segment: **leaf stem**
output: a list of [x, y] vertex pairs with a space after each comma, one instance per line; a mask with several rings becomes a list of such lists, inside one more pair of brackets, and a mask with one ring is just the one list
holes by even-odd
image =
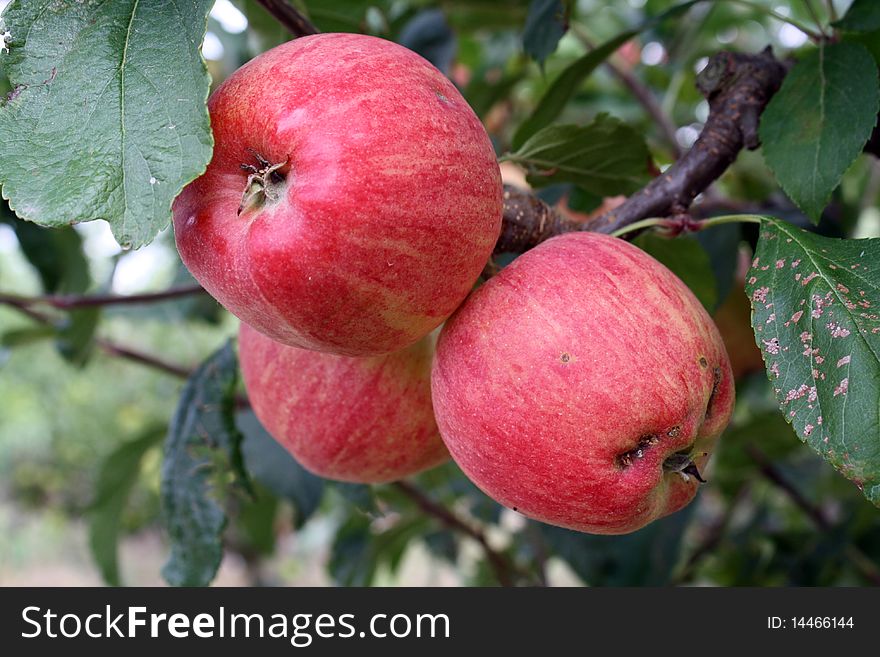
[[731, 215], [722, 215], [709, 218], [698, 221], [700, 231], [701, 230], [715, 226], [733, 223], [750, 223], [761, 224], [765, 219], [761, 215], [747, 214], [733, 214]]
[[647, 218], [622, 227], [610, 234], [612, 237], [620, 237], [626, 234], [654, 227], [668, 227], [675, 221], [664, 218]]
[[825, 34], [821, 32], [815, 32], [801, 23], [776, 11], [769, 7], [764, 6], [752, 0], [728, 0], [728, 2], [745, 6], [771, 17], [781, 22], [786, 23], [796, 28], [805, 34], [812, 40], [817, 43], [827, 38]]

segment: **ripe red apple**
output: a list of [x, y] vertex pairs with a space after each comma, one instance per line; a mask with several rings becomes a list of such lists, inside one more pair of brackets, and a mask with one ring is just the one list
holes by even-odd
[[208, 101], [215, 143], [213, 158], [204, 175], [186, 187], [173, 206], [176, 241], [183, 261], [198, 281], [230, 311], [268, 336], [290, 345], [346, 355], [373, 355], [403, 348], [435, 329], [464, 300], [485, 264], [500, 231], [502, 186], [496, 156], [482, 124], [452, 83], [422, 57], [392, 42], [357, 34], [322, 34], [296, 39], [259, 55], [225, 80]]
[[430, 388], [430, 371], [435, 342], [430, 335], [400, 351], [380, 356], [361, 358], [340, 356], [287, 346], [274, 341], [242, 322], [239, 334], [240, 363], [250, 402], [256, 415], [268, 432], [308, 470], [323, 477], [357, 483], [378, 483], [396, 480], [447, 461], [449, 455], [440, 437], [433, 415]]
[[439, 339], [432, 377], [434, 406], [440, 431], [455, 461], [484, 492], [508, 507], [544, 522], [590, 533], [615, 534], [631, 532], [686, 505], [695, 495], [702, 469], [717, 437], [728, 423], [734, 398], [733, 380], [724, 345], [712, 321], [690, 290], [671, 272], [647, 254], [623, 240], [593, 233], [574, 233], [556, 237], [521, 256], [475, 292], [446, 323]]

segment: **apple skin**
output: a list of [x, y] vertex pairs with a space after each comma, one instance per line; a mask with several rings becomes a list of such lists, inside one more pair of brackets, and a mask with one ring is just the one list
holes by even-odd
[[500, 503], [542, 522], [590, 533], [619, 534], [631, 532], [688, 504], [699, 486], [696, 477], [663, 469], [666, 458], [687, 451], [698, 469], [702, 469], [716, 440], [728, 423], [734, 399], [733, 377], [723, 343], [708, 314], [686, 286], [659, 262], [623, 240], [593, 233], [572, 233], [553, 238], [524, 254], [472, 294], [444, 326], [438, 342], [432, 377], [434, 407], [441, 434], [455, 461], [475, 484]]
[[303, 467], [320, 476], [347, 482], [380, 483], [396, 480], [445, 462], [450, 457], [439, 435], [432, 409], [430, 386], [430, 371], [435, 338], [431, 335], [398, 352], [367, 358], [346, 357], [287, 346], [274, 341], [242, 322], [239, 332], [239, 359], [250, 403], [257, 417], [266, 429]]
[[[213, 157], [205, 173], [185, 188], [173, 205], [175, 236], [181, 258], [197, 280], [228, 310], [270, 337], [289, 345], [351, 356], [384, 354], [412, 344], [438, 326], [467, 296], [489, 257], [501, 229], [502, 188], [496, 155], [482, 124], [452, 83], [422, 57], [392, 42], [357, 34], [321, 34], [297, 39], [258, 55], [223, 82], [208, 101], [215, 143]], [[273, 187], [273, 198], [261, 196], [238, 214], [250, 173], [240, 165], [258, 166], [255, 152], [273, 164], [287, 163], [278, 171], [285, 179]]]

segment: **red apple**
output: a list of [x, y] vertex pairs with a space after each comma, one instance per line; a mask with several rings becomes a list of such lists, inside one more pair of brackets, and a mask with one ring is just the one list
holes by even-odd
[[367, 358], [346, 357], [287, 346], [274, 341], [242, 322], [239, 335], [240, 363], [250, 402], [256, 415], [268, 432], [308, 470], [323, 477], [351, 482], [374, 483], [393, 481], [447, 461], [449, 455], [440, 437], [433, 415], [430, 388], [430, 371], [435, 342], [430, 335], [399, 352]]
[[713, 322], [688, 288], [671, 272], [647, 254], [623, 240], [593, 233], [575, 233], [556, 237], [521, 256], [473, 294], [446, 323], [438, 342], [432, 380], [435, 411], [442, 436], [459, 467], [488, 495], [523, 514], [548, 523], [590, 533], [615, 534], [631, 532], [688, 504], [696, 493], [702, 469], [717, 438], [728, 423], [734, 399], [733, 378], [724, 345]]
[[290, 345], [346, 355], [374, 355], [404, 348], [435, 329], [464, 300], [485, 264], [500, 231], [502, 186], [496, 156], [482, 124], [452, 83], [422, 57], [392, 42], [357, 34], [321, 34], [290, 41], [256, 57], [225, 80], [208, 101], [215, 143], [213, 158], [204, 175], [186, 187], [173, 206], [175, 234], [182, 259], [198, 281], [230, 311], [268, 336]]

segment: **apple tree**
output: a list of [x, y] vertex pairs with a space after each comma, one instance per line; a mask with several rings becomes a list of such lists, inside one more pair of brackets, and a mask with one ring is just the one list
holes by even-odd
[[[302, 0], [72, 1], [11, 0], [0, 13], [0, 498], [15, 518], [51, 511], [86, 529], [91, 556], [103, 581], [116, 585], [138, 579], [125, 547], [136, 537], [160, 537], [156, 573], [171, 585], [208, 585], [236, 566], [247, 583], [447, 583], [471, 585], [880, 584], [880, 137], [880, 3], [864, 0], [626, 0]], [[629, 498], [649, 463], [666, 488]], [[295, 158], [279, 144], [283, 124], [298, 124]], [[296, 216], [279, 211], [293, 184], [304, 186]], [[340, 72], [361, 56], [372, 76], [358, 81]], [[590, 359], [554, 343], [559, 335], [590, 345]], [[409, 263], [388, 290], [393, 252]], [[355, 90], [394, 99], [372, 109]], [[588, 467], [607, 446], [615, 455], [602, 470]], [[695, 411], [679, 417], [666, 412], [679, 398]], [[565, 378], [575, 366], [585, 368], [576, 388]], [[556, 370], [542, 370], [546, 350]], [[426, 79], [431, 93], [414, 101]]]

